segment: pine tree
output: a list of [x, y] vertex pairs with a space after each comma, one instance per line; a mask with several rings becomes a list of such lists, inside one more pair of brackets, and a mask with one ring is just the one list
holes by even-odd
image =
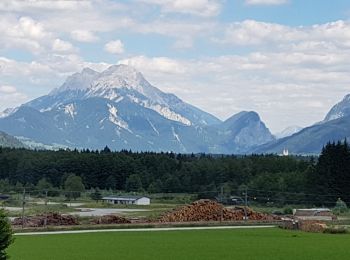
[[4, 260], [8, 259], [8, 255], [7, 255], [5, 250], [7, 249], [9, 245], [13, 242], [11, 225], [10, 224], [3, 210], [0, 209], [0, 260]]

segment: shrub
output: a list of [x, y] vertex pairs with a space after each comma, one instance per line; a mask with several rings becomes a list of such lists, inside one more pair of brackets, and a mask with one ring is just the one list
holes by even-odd
[[7, 249], [9, 245], [13, 242], [11, 225], [10, 224], [8, 219], [3, 210], [0, 209], [0, 260], [4, 260], [8, 259], [8, 257], [5, 250]]
[[334, 208], [333, 211], [335, 214], [339, 214], [344, 213], [348, 211], [348, 207], [347, 207], [346, 203], [339, 198], [338, 199]]
[[331, 227], [327, 227], [323, 232], [323, 233], [334, 234], [344, 234], [348, 233], [348, 231], [346, 227], [342, 226], [329, 226]]
[[283, 213], [286, 215], [292, 215], [293, 213], [293, 209], [290, 207], [286, 207], [283, 209]]

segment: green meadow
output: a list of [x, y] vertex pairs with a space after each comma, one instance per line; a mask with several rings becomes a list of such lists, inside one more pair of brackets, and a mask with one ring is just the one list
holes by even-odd
[[120, 259], [124, 260], [133, 259], [183, 259], [197, 260], [216, 259], [265, 260], [277, 259], [286, 260], [290, 259], [297, 260], [303, 259], [307, 260], [314, 259], [323, 260], [350, 259], [350, 235], [339, 235], [307, 233], [282, 230], [277, 228], [269, 228], [265, 229], [206, 230], [144, 232], [117, 232], [73, 234], [23, 236], [16, 236], [15, 242], [8, 251], [12, 260], [62, 260], [66, 259], [73, 260]]

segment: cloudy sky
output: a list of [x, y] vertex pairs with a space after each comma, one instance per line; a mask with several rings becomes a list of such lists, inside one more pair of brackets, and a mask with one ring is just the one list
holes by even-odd
[[253, 110], [258, 112], [271, 130], [277, 132], [290, 125], [306, 126], [323, 119], [326, 112], [350, 90], [350, 1], [346, 0], [153, 0], [82, 0], [78, 1], [62, 0], [0, 0], [0, 110], [17, 106], [31, 99], [46, 94], [52, 89], [61, 85], [67, 76], [87, 66], [101, 71], [111, 64], [125, 63], [139, 69], [152, 84], [164, 91], [174, 93], [187, 102], [224, 119], [242, 110]]

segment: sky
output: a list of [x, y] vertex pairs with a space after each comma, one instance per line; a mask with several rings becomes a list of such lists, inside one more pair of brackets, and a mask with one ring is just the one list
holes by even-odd
[[44, 95], [62, 84], [66, 77], [87, 67], [101, 71], [113, 64], [128, 64], [140, 71], [150, 83], [165, 92], [173, 93], [185, 101], [224, 120], [243, 110], [256, 111], [274, 134], [291, 125], [306, 126], [322, 120], [331, 107], [350, 92], [350, 1], [346, 0], [136, 0], [55, 0], [0, 0], [0, 111], [10, 107], [15, 107], [37, 97]]

